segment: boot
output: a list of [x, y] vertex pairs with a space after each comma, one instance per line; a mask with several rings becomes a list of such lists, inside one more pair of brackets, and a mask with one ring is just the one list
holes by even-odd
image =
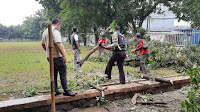
[[63, 95], [66, 96], [75, 96], [77, 94], [75, 93], [74, 93], [70, 90], [64, 90], [64, 91]]
[[62, 94], [64, 92], [56, 91], [55, 92], [55, 96]]

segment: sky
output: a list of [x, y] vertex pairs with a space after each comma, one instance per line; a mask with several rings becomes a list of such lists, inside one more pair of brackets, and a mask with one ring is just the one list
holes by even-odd
[[[14, 25], [21, 25], [26, 16], [34, 15], [37, 10], [43, 9], [42, 5], [37, 2], [38, 1], [32, 0], [0, 0], [1, 5], [0, 6], [0, 23], [6, 26]], [[174, 26], [189, 26], [189, 23], [183, 22], [184, 21], [178, 22], [176, 19], [174, 22]]]
[[0, 23], [6, 26], [15, 25], [21, 25], [26, 16], [34, 15], [37, 10], [43, 9], [42, 5], [38, 2], [34, 0], [0, 0], [1, 5], [0, 6]]

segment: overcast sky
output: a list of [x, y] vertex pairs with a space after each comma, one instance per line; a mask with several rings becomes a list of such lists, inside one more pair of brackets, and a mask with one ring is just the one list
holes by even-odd
[[[6, 26], [15, 25], [19, 25], [19, 24], [21, 25], [25, 17], [35, 14], [36, 11], [42, 9], [43, 9], [42, 5], [37, 2], [38, 1], [32, 0], [0, 0], [1, 5], [0, 6], [0, 23]], [[175, 19], [174, 26], [187, 26], [190, 24], [183, 22], [179, 22], [176, 20]]]
[[36, 11], [42, 9], [42, 5], [40, 5], [37, 1], [33, 0], [0, 0], [0, 23], [7, 26], [14, 25], [22, 24], [23, 21], [25, 17], [35, 14]]

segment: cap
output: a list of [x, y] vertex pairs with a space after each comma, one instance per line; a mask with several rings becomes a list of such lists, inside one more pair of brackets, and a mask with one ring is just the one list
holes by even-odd
[[136, 33], [136, 35], [135, 36], [139, 38], [141, 37], [141, 34], [140, 33]]

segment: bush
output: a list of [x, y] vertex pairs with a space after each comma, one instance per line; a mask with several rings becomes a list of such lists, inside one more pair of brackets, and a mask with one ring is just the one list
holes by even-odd
[[38, 95], [36, 91], [36, 89], [31, 86], [30, 87], [24, 90], [23, 93], [24, 97], [32, 97]]

